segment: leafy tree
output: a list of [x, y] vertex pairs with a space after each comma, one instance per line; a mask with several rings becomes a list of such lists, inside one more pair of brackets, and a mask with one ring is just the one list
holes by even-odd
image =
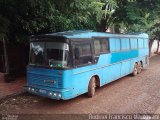
[[[8, 24], [9, 26], [9, 21], [5, 18], [1, 16], [0, 17], [0, 27], [1, 25], [0, 30], [0, 38], [5, 37], [6, 37], [6, 35], [8, 32], [8, 26], [9, 28]], [[1, 38], [0, 40], [2, 40]]]
[[114, 23], [115, 16], [114, 18], [113, 14], [116, 10], [117, 8], [117, 4], [116, 0], [101, 0], [101, 3], [103, 3], [102, 12], [103, 12], [100, 23], [99, 24], [97, 29], [98, 31], [102, 31], [105, 32], [109, 27], [110, 26]]
[[5, 30], [7, 32], [0, 32], [5, 34], [10, 41], [14, 43], [18, 41], [23, 42], [27, 42], [28, 38], [31, 34], [38, 34], [42, 33], [55, 32], [68, 30], [79, 29], [90, 29], [94, 30], [98, 29], [96, 25], [101, 21], [102, 16], [104, 13], [102, 10], [104, 3], [99, 0], [59, 0], [61, 1], [53, 0], [29, 0], [25, 1], [19, 0], [1, 0], [0, 3], [0, 19], [2, 24], [3, 24], [0, 28], [1, 30]]
[[114, 23], [125, 32], [146, 32], [149, 34], [150, 38], [150, 48], [151, 48], [153, 41], [153, 40], [158, 39], [158, 41], [160, 37], [159, 36], [160, 30], [158, 26], [159, 26], [160, 16], [159, 18], [160, 0], [153, 1], [149, 0], [119, 0], [119, 1], [117, 0], [117, 3], [118, 7], [116, 11], [113, 16], [115, 17], [115, 19]]
[[114, 30], [120, 31], [116, 28], [121, 28], [125, 32], [135, 32], [137, 31], [148, 32], [152, 39], [154, 38], [158, 38], [159, 32], [159, 14], [160, 0], [155, 1], [147, 0], [58, 0], [29, 0], [25, 1], [19, 0], [0, 0], [0, 25], [1, 23], [0, 30], [1, 36], [4, 35], [12, 42], [18, 42], [16, 41], [24, 42], [28, 42], [28, 37], [32, 34], [36, 34], [62, 31], [80, 29], [91, 29], [97, 31], [104, 31], [110, 26], [114, 25], [116, 29]]

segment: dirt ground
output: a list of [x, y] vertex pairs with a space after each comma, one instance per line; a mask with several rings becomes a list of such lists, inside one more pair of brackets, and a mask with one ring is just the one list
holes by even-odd
[[138, 113], [142, 113], [146, 114], [155, 113], [160, 107], [160, 55], [151, 58], [150, 62], [150, 66], [146, 69], [142, 71], [142, 73], [134, 77], [130, 75], [129, 75], [109, 84], [102, 87], [96, 90], [96, 95], [92, 98], [88, 98], [85, 94], [70, 100], [64, 101], [59, 101], [46, 98], [33, 95], [26, 93], [10, 98], [6, 100], [0, 101], [0, 113], [3, 114], [89, 114], [93, 113], [100, 114], [124, 114], [122, 113], [129, 114], [134, 113], [134, 114]]

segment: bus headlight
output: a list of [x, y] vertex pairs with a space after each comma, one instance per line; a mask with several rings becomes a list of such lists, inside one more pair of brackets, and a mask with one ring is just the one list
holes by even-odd
[[59, 92], [58, 97], [61, 97], [61, 94]]
[[55, 94], [54, 92], [54, 96], [57, 96], [56, 92]]
[[35, 90], [34, 88], [31, 89], [33, 93]]
[[52, 96], [53, 95], [51, 91], [49, 94], [49, 96]]
[[31, 89], [29, 86], [28, 90], [30, 91]]

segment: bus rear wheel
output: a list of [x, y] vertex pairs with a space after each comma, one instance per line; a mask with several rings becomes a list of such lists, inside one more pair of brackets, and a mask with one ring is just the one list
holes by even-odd
[[132, 75], [135, 76], [138, 74], [138, 64], [136, 63], [135, 62], [133, 71]]
[[89, 97], [93, 97], [95, 93], [96, 85], [96, 81], [95, 77], [92, 77], [89, 83], [88, 88], [88, 95]]
[[140, 62], [138, 62], [138, 71], [137, 72], [138, 74], [141, 73], [143, 66], [142, 68], [142, 63]]

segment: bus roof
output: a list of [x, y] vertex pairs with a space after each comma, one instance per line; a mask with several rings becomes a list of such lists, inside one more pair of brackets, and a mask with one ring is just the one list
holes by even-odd
[[121, 38], [120, 37], [139, 38], [148, 38], [148, 34], [144, 33], [138, 33], [122, 34], [117, 34], [105, 32], [99, 32], [85, 31], [77, 30], [75, 31], [71, 31], [59, 32], [55, 33], [45, 34], [45, 36], [59, 36], [67, 38], [85, 38], [100, 37], [117, 37]]

